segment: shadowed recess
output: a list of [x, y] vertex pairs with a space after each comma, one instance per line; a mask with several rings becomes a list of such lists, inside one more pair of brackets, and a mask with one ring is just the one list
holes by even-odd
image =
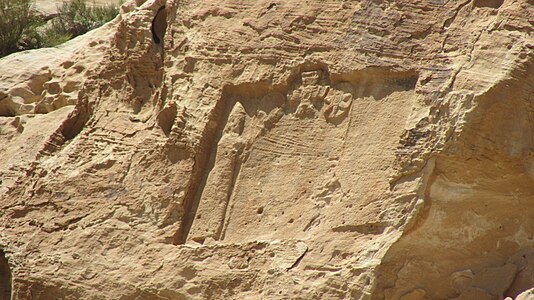
[[474, 6], [477, 7], [487, 7], [491, 8], [496, 9], [500, 8], [504, 2], [504, 0], [475, 0], [474, 2]]
[[11, 300], [11, 272], [6, 258], [5, 257], [4, 253], [1, 249], [0, 252], [0, 300]]
[[165, 8], [165, 6], [162, 6], [158, 11], [152, 22], [151, 30], [153, 38], [156, 44], [158, 44], [162, 43], [166, 31], [167, 25], [167, 14]]

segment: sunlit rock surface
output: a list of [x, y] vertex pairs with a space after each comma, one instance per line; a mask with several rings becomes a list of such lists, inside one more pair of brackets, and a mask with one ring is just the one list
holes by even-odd
[[533, 2], [525, 0], [421, 1], [139, 1], [123, 4], [120, 16], [105, 26], [53, 49], [43, 49], [13, 54], [0, 61], [0, 299], [496, 299], [526, 297], [534, 283], [534, 78]]

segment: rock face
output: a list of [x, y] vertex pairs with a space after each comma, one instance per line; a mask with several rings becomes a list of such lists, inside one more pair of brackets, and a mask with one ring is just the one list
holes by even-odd
[[0, 299], [497, 299], [517, 296], [534, 286], [534, 144], [534, 6], [531, 0], [405, 1], [138, 1], [123, 4], [119, 18], [58, 48], [17, 53], [0, 60]]

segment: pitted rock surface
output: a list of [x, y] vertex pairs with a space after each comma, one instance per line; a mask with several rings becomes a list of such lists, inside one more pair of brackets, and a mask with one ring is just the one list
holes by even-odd
[[534, 37], [534, 4], [527, 0], [409, 1], [353, 1], [137, 0], [124, 3], [116, 20], [56, 48], [33, 50], [0, 58], [0, 299], [496, 299], [529, 297], [534, 281], [534, 157]]

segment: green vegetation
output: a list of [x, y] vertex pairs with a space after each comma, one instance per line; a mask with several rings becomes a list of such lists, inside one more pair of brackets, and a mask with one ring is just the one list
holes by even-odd
[[0, 56], [4, 56], [18, 50], [18, 46], [23, 34], [32, 24], [34, 22], [31, 9], [32, 4], [32, 0], [0, 0]]
[[0, 0], [0, 58], [14, 52], [31, 49], [56, 46], [72, 38], [85, 33], [104, 24], [112, 19], [118, 14], [119, 10], [118, 5], [110, 5], [98, 6], [93, 3], [93, 5], [87, 5], [86, 0], [73, 0], [68, 2], [64, 2], [58, 9], [58, 15], [50, 20], [46, 22], [43, 17], [38, 15], [32, 10], [33, 0]]
[[113, 5], [101, 6], [94, 5], [90, 6], [87, 5], [85, 0], [74, 0], [71, 2], [64, 2], [62, 6], [58, 9], [58, 17], [52, 20], [51, 30], [58, 33], [70, 35], [72, 37], [83, 34], [93, 29], [101, 26], [115, 17], [119, 13], [118, 6]]

